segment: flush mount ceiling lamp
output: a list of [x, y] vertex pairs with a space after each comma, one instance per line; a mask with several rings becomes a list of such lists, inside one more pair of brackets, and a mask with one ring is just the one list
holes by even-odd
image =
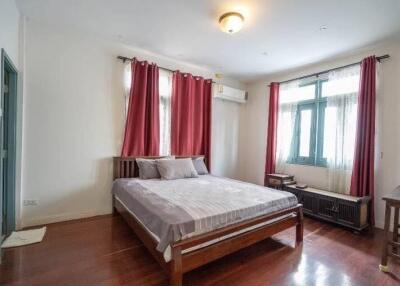
[[224, 14], [219, 18], [219, 22], [221, 30], [229, 34], [232, 34], [237, 32], [242, 29], [244, 21], [244, 19], [243, 15], [237, 12], [229, 12]]

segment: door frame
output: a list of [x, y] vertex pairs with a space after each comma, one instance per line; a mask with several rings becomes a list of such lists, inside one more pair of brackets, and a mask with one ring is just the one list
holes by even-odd
[[[1, 78], [1, 102], [0, 135], [0, 174], [3, 174], [3, 168], [7, 168], [8, 170], [6, 174], [9, 189], [11, 190], [7, 197], [7, 219], [6, 223], [7, 227], [7, 231], [6, 235], [8, 234], [16, 228], [16, 171], [16, 140], [17, 118], [17, 106], [18, 84], [18, 71], [11, 59], [7, 54], [5, 50], [1, 48], [1, 68], [0, 72]], [[9, 94], [8, 135], [8, 139], [7, 166], [3, 166], [2, 153], [3, 139], [3, 126], [4, 122], [3, 118], [4, 106], [4, 95], [5, 91], [4, 76], [5, 71], [9, 72], [11, 76], [9, 80], [9, 89], [13, 94]], [[0, 176], [0, 187], [3, 183], [3, 176]], [[2, 209], [2, 196], [0, 196], [0, 209]], [[0, 224], [0, 236], [2, 233], [2, 224]]]

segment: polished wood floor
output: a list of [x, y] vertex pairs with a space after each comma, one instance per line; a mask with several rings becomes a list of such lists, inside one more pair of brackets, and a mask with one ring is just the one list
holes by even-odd
[[[184, 285], [244, 285], [248, 286], [263, 285], [391, 285], [400, 285], [400, 264], [391, 261], [392, 274], [381, 273], [378, 269], [382, 231], [375, 230], [363, 235], [358, 235], [339, 227], [306, 218], [304, 240], [302, 247], [294, 248], [294, 228], [260, 243], [186, 274], [184, 278]], [[12, 249], [4, 250], [3, 263], [0, 267], [0, 285], [162, 285], [167, 285], [167, 278], [155, 261], [119, 215], [112, 215], [83, 220], [60, 223], [49, 225], [44, 241], [38, 244]]]

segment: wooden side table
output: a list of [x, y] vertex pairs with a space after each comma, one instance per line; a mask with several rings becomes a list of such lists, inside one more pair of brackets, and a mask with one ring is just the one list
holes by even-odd
[[269, 174], [265, 175], [265, 178], [264, 185], [271, 188], [282, 189], [286, 185], [293, 184], [297, 183], [296, 182], [293, 175], [281, 174], [276, 173], [274, 174]]
[[[388, 256], [400, 259], [399, 251], [400, 247], [399, 238], [399, 220], [400, 198], [400, 185], [394, 191], [387, 195], [382, 198], [386, 203], [385, 215], [384, 234], [384, 239], [382, 249], [382, 253], [381, 264], [379, 265], [379, 269], [384, 272], [389, 272], [388, 261]], [[394, 222], [392, 240], [390, 237], [390, 230], [391, 212], [392, 206], [394, 209]], [[389, 247], [390, 246], [391, 250], [389, 253]]]

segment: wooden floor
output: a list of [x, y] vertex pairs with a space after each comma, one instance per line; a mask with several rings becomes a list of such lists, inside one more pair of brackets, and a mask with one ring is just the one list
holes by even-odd
[[[363, 235], [356, 235], [349, 231], [335, 226], [306, 218], [304, 240], [302, 247], [294, 248], [294, 228], [265, 241], [188, 273], [184, 277], [184, 285], [244, 285], [249, 286], [260, 285], [400, 285], [400, 263], [391, 262], [391, 274], [381, 273], [378, 269], [382, 231], [375, 230]], [[119, 215], [60, 223], [49, 225], [44, 241], [35, 245], [5, 250], [3, 263], [0, 267], [0, 285], [163, 285], [167, 285], [167, 278], [155, 261]]]

